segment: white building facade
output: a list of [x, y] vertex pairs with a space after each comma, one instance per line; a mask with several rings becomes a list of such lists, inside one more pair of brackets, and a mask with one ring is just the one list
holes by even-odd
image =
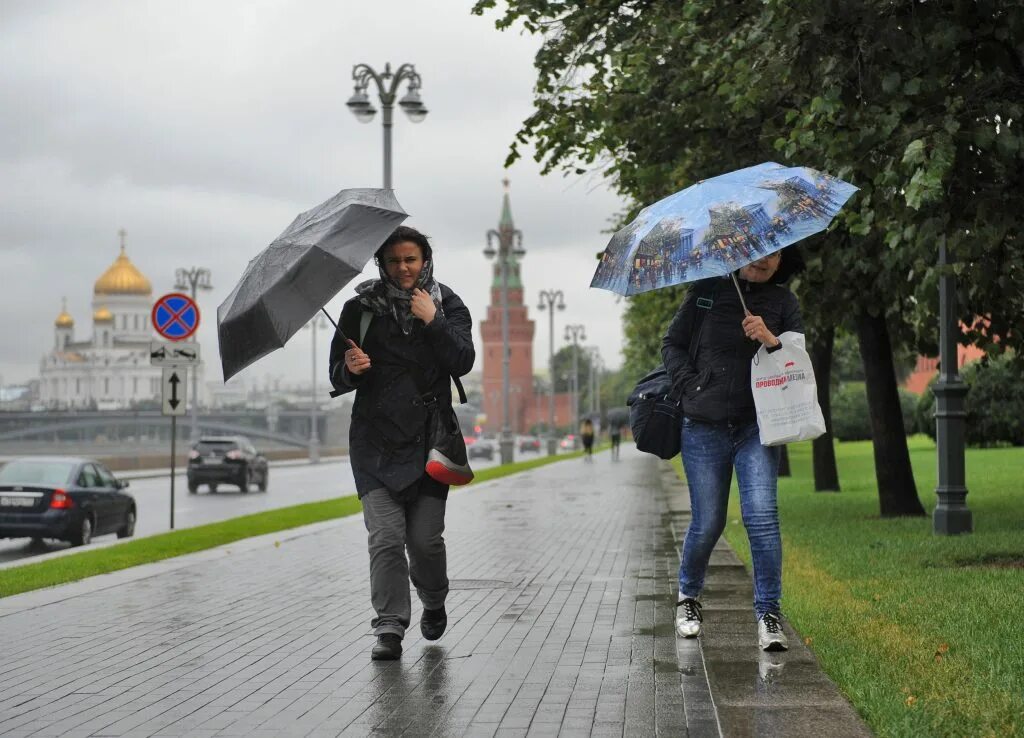
[[150, 342], [158, 337], [150, 324], [153, 299], [151, 283], [127, 257], [122, 237], [121, 252], [115, 261], [94, 284], [91, 334], [81, 340], [75, 339], [75, 322], [64, 306], [55, 321], [54, 348], [42, 358], [40, 368], [40, 401], [47, 409], [131, 409], [135, 403], [159, 400], [161, 395], [161, 369], [150, 365]]

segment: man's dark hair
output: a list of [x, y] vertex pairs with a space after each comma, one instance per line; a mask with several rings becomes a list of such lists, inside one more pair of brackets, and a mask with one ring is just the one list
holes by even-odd
[[422, 257], [426, 261], [432, 259], [432, 249], [429, 243], [428, 237], [417, 230], [407, 226], [399, 226], [391, 233], [375, 253], [375, 259], [380, 260], [383, 256], [384, 251], [389, 247], [396, 244], [404, 242], [411, 242], [420, 247]]

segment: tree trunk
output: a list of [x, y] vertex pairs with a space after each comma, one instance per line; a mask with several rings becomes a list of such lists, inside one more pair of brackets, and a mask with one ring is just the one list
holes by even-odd
[[862, 310], [857, 317], [857, 330], [861, 356], [864, 366], [872, 434], [876, 476], [879, 492], [880, 510], [882, 517], [911, 516], [924, 516], [925, 512], [918, 497], [909, 455], [896, 381], [892, 349], [887, 326], [883, 316], [873, 316]]
[[778, 477], [787, 477], [791, 476], [791, 471], [788, 450], [788, 445], [782, 445], [780, 449], [780, 459], [778, 471]]
[[832, 432], [831, 399], [831, 377], [832, 357], [835, 333], [834, 326], [814, 333], [809, 352], [817, 386], [817, 397], [825, 421], [826, 433], [812, 442], [814, 485], [816, 491], [840, 491], [840, 487]]

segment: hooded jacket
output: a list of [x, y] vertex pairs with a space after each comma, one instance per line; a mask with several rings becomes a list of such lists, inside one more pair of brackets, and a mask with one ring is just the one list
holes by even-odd
[[[756, 422], [756, 412], [750, 384], [751, 361], [761, 345], [759, 341], [747, 338], [742, 327], [743, 307], [730, 277], [703, 280], [690, 288], [662, 341], [662, 359], [675, 387], [681, 389], [683, 413], [686, 418], [708, 423], [741, 425]], [[797, 299], [785, 286], [773, 283], [755, 283], [739, 280], [747, 306], [752, 314], [761, 316], [769, 330], [776, 336], [787, 331], [804, 333], [803, 323]], [[712, 303], [697, 331], [699, 342], [694, 360], [689, 359], [695, 311], [705, 309], [697, 307], [697, 295], [713, 294]]]
[[427, 453], [426, 423], [429, 409], [423, 395], [435, 395], [438, 410], [452, 412], [451, 376], [460, 377], [471, 371], [475, 360], [470, 313], [460, 298], [447, 286], [439, 283], [442, 305], [429, 325], [416, 320], [409, 335], [405, 334], [391, 315], [373, 316], [361, 343], [359, 339], [361, 315], [365, 309], [357, 296], [345, 303], [339, 321], [341, 331], [358, 343], [370, 358], [372, 367], [362, 375], [351, 375], [345, 366], [344, 353], [349, 347], [339, 334], [332, 340], [329, 363], [331, 382], [340, 393], [356, 392], [350, 429], [350, 457], [359, 497], [374, 489], [386, 487], [397, 500], [409, 500], [418, 494], [445, 497], [449, 488], [424, 473]]

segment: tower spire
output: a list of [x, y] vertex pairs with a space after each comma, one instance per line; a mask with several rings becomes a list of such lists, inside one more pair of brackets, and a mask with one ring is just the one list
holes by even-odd
[[514, 229], [514, 226], [511, 211], [509, 189], [510, 191], [510, 181], [507, 177], [502, 180], [504, 189], [502, 210], [499, 222], [499, 228], [505, 228]]
[[126, 250], [126, 230], [122, 227], [118, 232], [120, 240], [120, 245], [121, 253], [124, 254]]

